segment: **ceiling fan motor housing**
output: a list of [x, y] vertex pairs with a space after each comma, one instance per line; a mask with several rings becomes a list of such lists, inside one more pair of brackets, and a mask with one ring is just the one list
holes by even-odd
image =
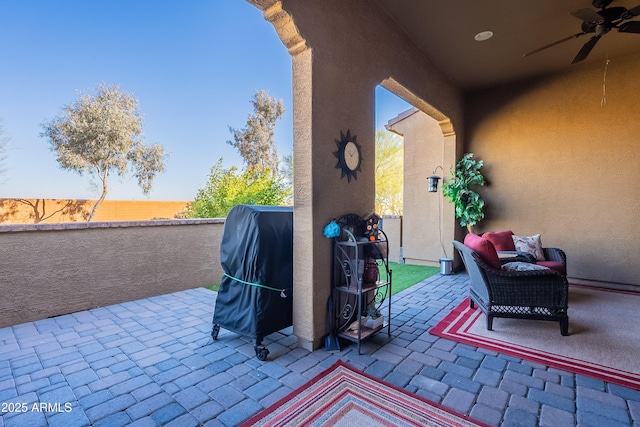
[[623, 15], [627, 12], [627, 9], [623, 7], [614, 7], [610, 8], [604, 9], [597, 13], [602, 16], [605, 21], [613, 21], [617, 20], [622, 19]]
[[608, 5], [612, 3], [613, 0], [593, 0], [592, 3], [593, 7], [602, 9], [607, 7]]

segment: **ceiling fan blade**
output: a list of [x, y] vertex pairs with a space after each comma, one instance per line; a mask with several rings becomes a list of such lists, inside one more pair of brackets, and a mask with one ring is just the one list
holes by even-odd
[[582, 8], [584, 9], [579, 9], [575, 11], [571, 12], [571, 15], [585, 22], [597, 22], [602, 20], [603, 18], [599, 13], [591, 9], [587, 8]]
[[622, 24], [618, 27], [618, 31], [620, 32], [635, 33], [640, 33], [640, 21], [629, 21], [631, 22], [626, 22]]
[[634, 16], [636, 16], [640, 15], [640, 5], [637, 6], [630, 9], [628, 9], [628, 13]]
[[601, 37], [601, 35], [594, 36], [585, 43], [578, 53], [570, 64], [574, 64], [583, 60], [587, 57]]
[[581, 36], [585, 34], [587, 34], [583, 32], [570, 36], [562, 39], [534, 50], [527, 53], [523, 54], [523, 58], [534, 54], [549, 48], [570, 40]]

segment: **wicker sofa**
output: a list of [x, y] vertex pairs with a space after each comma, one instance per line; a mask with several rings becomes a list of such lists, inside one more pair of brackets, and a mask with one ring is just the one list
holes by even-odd
[[478, 251], [458, 241], [454, 241], [453, 245], [460, 254], [470, 277], [470, 304], [472, 309], [476, 303], [486, 316], [487, 320], [487, 329], [492, 330], [494, 317], [559, 321], [562, 336], [568, 335], [568, 283], [565, 275], [552, 269], [542, 268], [526, 271], [514, 271], [504, 270], [497, 257], [488, 259], [484, 251], [478, 248], [478, 244], [491, 250], [494, 246], [478, 240], [483, 238], [475, 235], [470, 241], [464, 240]]
[[[517, 251], [513, 239], [515, 234], [510, 230], [482, 233], [482, 237], [492, 243], [497, 253], [503, 255], [502, 260], [520, 260], [544, 266], [557, 271], [563, 274], [567, 274], [566, 255], [564, 251], [558, 248], [543, 248], [539, 240], [539, 236], [532, 236], [538, 238], [537, 242], [541, 247], [536, 250], [540, 253], [537, 258], [532, 253], [520, 252]], [[511, 256], [511, 258], [505, 258], [505, 256]]]

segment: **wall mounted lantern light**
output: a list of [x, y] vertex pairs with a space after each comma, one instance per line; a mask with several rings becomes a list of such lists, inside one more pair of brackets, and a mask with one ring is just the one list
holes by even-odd
[[437, 166], [433, 171], [431, 176], [427, 177], [428, 181], [428, 192], [437, 192], [438, 188], [438, 181], [443, 178], [439, 177], [441, 176], [436, 175], [436, 171], [439, 167], [440, 168], [444, 175], [444, 171], [441, 166]]

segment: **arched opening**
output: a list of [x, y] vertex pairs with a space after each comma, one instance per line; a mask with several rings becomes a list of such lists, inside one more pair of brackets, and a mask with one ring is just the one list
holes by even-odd
[[375, 92], [375, 144], [376, 148], [375, 159], [375, 179], [376, 195], [375, 210], [379, 215], [388, 216], [402, 216], [403, 212], [404, 150], [404, 139], [402, 135], [387, 128], [389, 122], [400, 117], [412, 108], [410, 104], [398, 97], [381, 86], [377, 86]]
[[375, 212], [382, 217], [382, 227], [389, 239], [389, 260], [398, 263], [404, 263], [402, 248], [402, 229], [404, 198], [403, 194], [404, 186], [404, 136], [388, 127], [389, 123], [401, 117], [413, 107], [401, 98], [379, 85], [375, 89]]
[[[376, 91], [376, 111], [378, 111], [378, 101], [390, 103], [389, 99], [393, 96], [403, 101], [406, 108], [398, 112], [385, 123], [385, 129], [402, 137], [403, 143], [402, 228], [400, 246], [401, 262], [435, 266], [439, 264], [439, 259], [453, 256], [453, 250], [450, 243], [453, 239], [454, 221], [452, 207], [443, 199], [441, 186], [435, 194], [427, 191], [427, 177], [435, 172], [444, 178], [448, 177], [450, 168], [455, 162], [455, 135], [450, 127], [450, 121], [392, 79], [386, 79]], [[399, 106], [404, 105], [396, 100]]]

